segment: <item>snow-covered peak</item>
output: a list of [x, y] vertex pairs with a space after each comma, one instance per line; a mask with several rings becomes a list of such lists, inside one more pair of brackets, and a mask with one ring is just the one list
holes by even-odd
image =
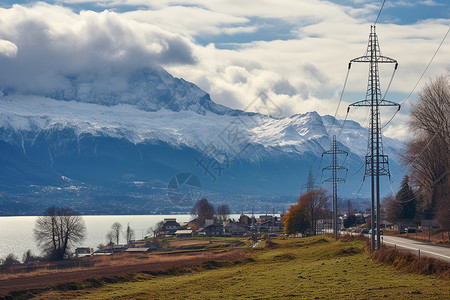
[[[175, 111], [163, 108], [158, 111], [146, 111], [129, 104], [119, 104], [111, 106], [73, 101], [62, 101], [36, 96], [4, 96], [0, 101], [0, 127], [9, 128], [29, 138], [36, 136], [43, 131], [61, 130], [61, 128], [71, 128], [78, 135], [87, 133], [96, 136], [107, 136], [129, 140], [134, 144], [158, 141], [163, 141], [176, 147], [185, 146], [201, 151], [206, 147], [213, 146], [230, 157], [237, 157], [250, 160], [258, 160], [258, 155], [285, 152], [301, 154], [307, 152], [320, 156], [322, 152], [328, 150], [331, 144], [330, 127], [330, 120], [328, 116], [322, 117], [314, 112], [282, 118], [274, 118], [260, 114], [221, 115], [208, 111], [201, 115], [192, 110]], [[363, 157], [368, 149], [361, 141], [367, 138], [365, 129], [355, 122], [348, 122], [341, 135], [340, 142], [354, 153]], [[239, 152], [248, 145], [256, 146], [257, 152]], [[7, 142], [10, 136], [1, 136]], [[239, 145], [233, 144], [238, 139]]]
[[[210, 98], [209, 94], [202, 90], [196, 85], [179, 78], [175, 78], [167, 72], [162, 67], [154, 67], [135, 70], [127, 74], [110, 72], [107, 77], [101, 74], [86, 76], [65, 76], [65, 82], [60, 84], [58, 88], [42, 91], [33, 91], [33, 95], [59, 100], [89, 103], [107, 106], [112, 106], [122, 104], [132, 105], [142, 110], [149, 111], [158, 111], [162, 109], [177, 111], [182, 111], [189, 110], [200, 114], [204, 114], [208, 111], [214, 112], [220, 114], [232, 114], [234, 110], [214, 103]], [[30, 94], [26, 91], [15, 91], [16, 94]]]

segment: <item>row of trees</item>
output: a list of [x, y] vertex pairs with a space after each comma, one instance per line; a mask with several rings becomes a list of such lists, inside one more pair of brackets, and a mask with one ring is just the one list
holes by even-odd
[[131, 241], [135, 239], [135, 232], [130, 226], [128, 222], [127, 227], [123, 233], [122, 230], [122, 224], [118, 222], [116, 222], [112, 224], [111, 229], [106, 235], [106, 241], [107, 239], [109, 245], [115, 244], [119, 244], [120, 240], [120, 237], [123, 236], [125, 237], [126, 243], [130, 243]]
[[299, 197], [297, 204], [291, 206], [288, 211], [283, 217], [283, 224], [286, 233], [290, 235], [300, 233], [304, 235], [309, 231], [312, 235], [316, 235], [317, 231], [317, 220], [321, 218], [330, 218], [330, 213], [328, 209], [329, 203], [329, 196], [324, 189], [319, 189], [317, 190], [313, 190]]
[[419, 93], [419, 99], [412, 107], [409, 128], [414, 135], [407, 147], [407, 150], [403, 157], [404, 164], [410, 175], [403, 179], [400, 190], [395, 196], [385, 199], [385, 205], [388, 221], [396, 223], [400, 220], [413, 220], [418, 221], [424, 218], [423, 212], [431, 212], [431, 216], [426, 217], [434, 217], [440, 226], [446, 230], [450, 230], [450, 86], [448, 76], [439, 76], [428, 83]]
[[[38, 245], [42, 250], [45, 257], [51, 260], [62, 260], [68, 255], [68, 251], [70, 247], [80, 243], [86, 238], [86, 227], [83, 218], [74, 210], [69, 208], [49, 207], [44, 213], [44, 215], [37, 218], [33, 234]], [[121, 236], [124, 236], [127, 243], [133, 240], [135, 236], [134, 231], [128, 223], [126, 228], [122, 233], [122, 226], [119, 222], [115, 222], [111, 227], [111, 231], [107, 233], [106, 238], [110, 245], [114, 244], [119, 244]], [[35, 259], [29, 250], [23, 257], [24, 262], [29, 262]], [[4, 260], [7, 262], [12, 262], [14, 257], [12, 256]]]
[[231, 212], [227, 204], [218, 205], [216, 209], [206, 198], [202, 198], [195, 203], [191, 211], [191, 215], [195, 216], [197, 219], [199, 224], [204, 224], [206, 219], [213, 219], [219, 222], [222, 222], [227, 220]]

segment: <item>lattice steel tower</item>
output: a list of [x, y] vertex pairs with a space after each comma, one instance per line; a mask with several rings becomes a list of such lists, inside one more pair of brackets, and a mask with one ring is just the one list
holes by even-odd
[[327, 154], [332, 155], [332, 161], [331, 165], [322, 169], [322, 171], [327, 170], [331, 171], [332, 177], [323, 181], [324, 182], [331, 182], [332, 184], [333, 211], [333, 232], [336, 239], [338, 239], [338, 235], [337, 202], [337, 193], [338, 183], [344, 183], [346, 178], [340, 178], [338, 175], [339, 170], [347, 170], [347, 168], [338, 165], [338, 156], [343, 154], [348, 155], [347, 151], [339, 150], [338, 145], [336, 140], [336, 136], [334, 134], [331, 150], [327, 151], [322, 154], [322, 157]]
[[[398, 66], [397, 60], [381, 55], [378, 39], [375, 31], [376, 26], [372, 24], [367, 50], [365, 55], [354, 59], [350, 61], [349, 68], [353, 62], [369, 63], [369, 75], [367, 91], [365, 100], [359, 101], [354, 103], [349, 106], [360, 107], [370, 107], [370, 130], [368, 146], [368, 153], [365, 158], [365, 176], [371, 176], [371, 227], [372, 231], [371, 240], [371, 249], [375, 250], [375, 233], [376, 233], [377, 249], [380, 248], [380, 188], [379, 176], [386, 175], [390, 176], [389, 167], [388, 156], [383, 153], [379, 106], [396, 106], [400, 110], [400, 105], [391, 101], [388, 101], [382, 98], [380, 86], [378, 63], [391, 63], [395, 64], [395, 71]], [[375, 230], [375, 222], [376, 224], [376, 232]]]
[[301, 189], [301, 193], [303, 193], [303, 189], [304, 191], [306, 188], [306, 193], [319, 188], [315, 183], [315, 181], [312, 173], [312, 169], [310, 167], [309, 171], [306, 184], [302, 185]]

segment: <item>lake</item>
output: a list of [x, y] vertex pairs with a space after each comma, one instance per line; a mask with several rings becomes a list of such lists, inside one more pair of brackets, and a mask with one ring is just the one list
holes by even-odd
[[[104, 215], [100, 216], [83, 216], [87, 230], [87, 234], [86, 238], [82, 244], [77, 246], [86, 246], [96, 249], [100, 243], [107, 244], [105, 236], [110, 230], [113, 223], [118, 222], [122, 224], [123, 230], [125, 230], [128, 223], [135, 232], [135, 238], [140, 239], [148, 235], [147, 230], [151, 227], [155, 228], [156, 224], [166, 218], [176, 218], [178, 222], [186, 222], [192, 219], [191, 215]], [[4, 258], [10, 253], [14, 253], [21, 260], [24, 253], [29, 249], [35, 254], [40, 254], [35, 242], [33, 235], [33, 230], [37, 216], [16, 216], [14, 217], [0, 217], [0, 258]], [[234, 214], [229, 216], [235, 219], [239, 219], [239, 214]], [[126, 239], [122, 238], [120, 242], [124, 243]]]

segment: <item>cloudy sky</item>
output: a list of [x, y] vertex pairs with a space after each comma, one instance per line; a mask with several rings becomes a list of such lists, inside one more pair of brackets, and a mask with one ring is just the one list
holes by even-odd
[[[0, 1], [0, 86], [32, 91], [62, 87], [69, 76], [106, 76], [110, 74], [152, 65], [160, 65], [176, 77], [181, 77], [196, 84], [209, 93], [215, 102], [243, 110], [263, 91], [287, 116], [310, 111], [334, 115], [336, 110], [346, 75], [349, 60], [365, 54], [370, 27], [374, 23], [383, 0], [263, 0], [255, 1], [219, 0], [156, 0], [152, 1], [136, 0], [63, 0], [59, 1]], [[382, 54], [398, 60], [399, 67], [386, 99], [398, 102], [405, 100], [417, 82], [450, 27], [450, 4], [448, 0], [387, 0], [376, 26]], [[418, 98], [416, 93], [430, 78], [450, 72], [450, 36], [445, 41], [415, 91], [404, 104], [402, 110], [385, 129], [384, 134], [392, 137], [407, 138], [406, 124], [409, 106]], [[368, 64], [353, 64], [337, 118], [344, 118], [348, 104], [363, 99], [366, 93]], [[382, 91], [388, 85], [393, 69], [393, 65], [384, 65], [380, 70]], [[350, 110], [349, 119], [367, 123], [367, 109]], [[385, 110], [382, 117], [385, 122], [392, 115], [393, 111]]]

